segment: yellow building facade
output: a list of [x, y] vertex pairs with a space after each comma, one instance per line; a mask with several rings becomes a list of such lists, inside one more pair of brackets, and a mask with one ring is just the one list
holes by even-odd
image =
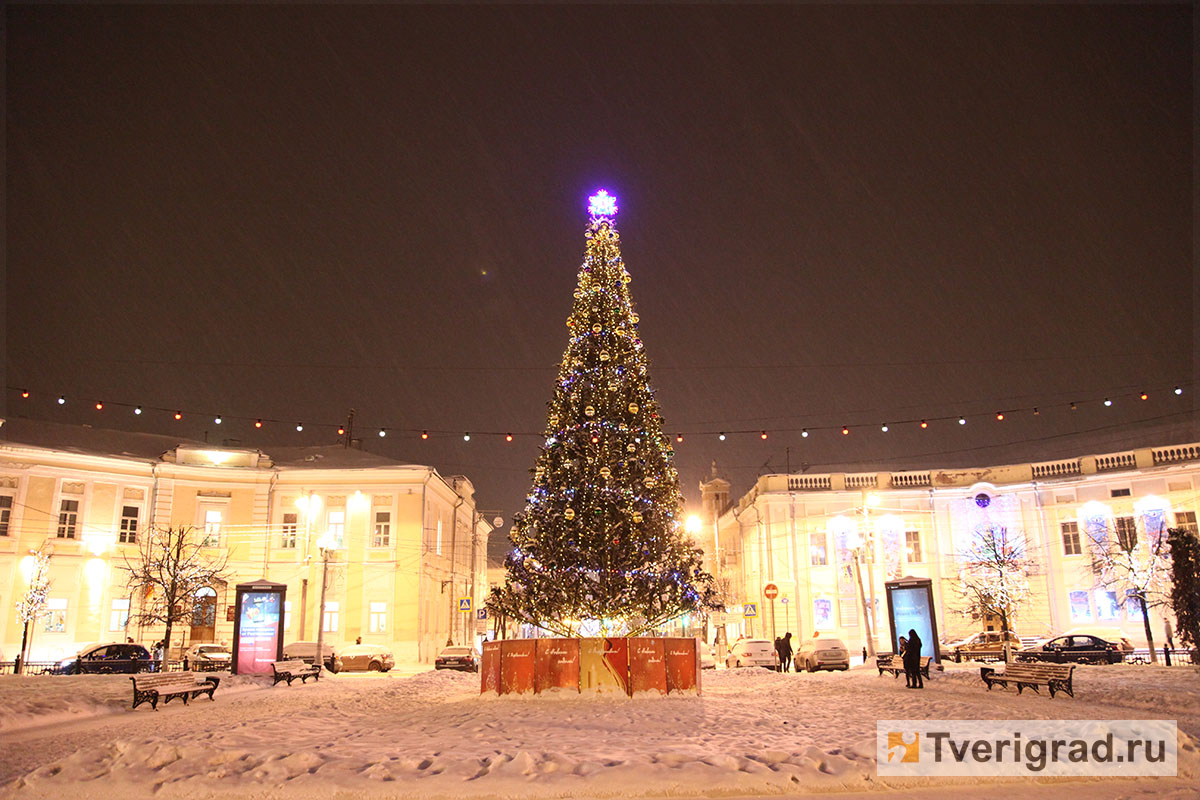
[[[185, 443], [162, 437], [11, 420], [0, 448], [0, 607], [7, 609], [0, 622], [1, 661], [16, 658], [24, 631], [14, 609], [31, 584], [38, 551], [51, 553], [47, 614], [31, 625], [30, 661], [53, 661], [75, 653], [84, 643], [133, 639], [148, 646], [162, 638], [163, 626], [138, 625], [135, 614], [142, 599], [130, 588], [125, 564], [139, 560], [138, 540], [152, 526], [190, 527], [205, 543], [205, 557], [226, 560], [227, 580], [198, 591], [186, 622], [173, 628], [172, 658], [193, 642], [232, 641], [234, 585], [263, 578], [287, 585], [283, 641], [315, 641], [322, 623], [325, 641], [336, 646], [361, 641], [389, 646], [398, 660], [428, 663], [447, 642], [476, 642], [475, 612], [486, 597], [486, 549], [491, 527], [475, 509], [472, 483], [462, 476], [443, 477], [433, 467], [405, 464], [342, 446], [277, 449], [268, 454], [252, 449]], [[322, 580], [327, 583], [324, 613], [318, 608]], [[469, 599], [470, 612], [458, 610]]]
[[[972, 620], [957, 588], [963, 560], [979, 530], [1001, 530], [1020, 546], [1030, 564], [1026, 574], [1029, 592], [1011, 626], [1022, 637], [1050, 637], [1078, 627], [1120, 629], [1135, 646], [1147, 646], [1141, 607], [1101, 583], [1093, 572], [1090, 535], [1101, 532], [1134, 537], [1142, 555], [1163, 528], [1197, 526], [1197, 488], [1200, 483], [1200, 444], [1191, 443], [1067, 458], [1055, 461], [970, 468], [761, 476], [752, 490], [731, 504], [728, 482], [716, 477], [702, 483], [701, 526], [696, 542], [707, 552], [709, 568], [721, 579], [728, 601], [723, 630], [730, 643], [740, 635], [773, 638], [789, 632], [803, 640], [817, 633], [843, 639], [854, 653], [867, 645], [865, 610], [874, 607], [876, 650], [890, 651], [885, 581], [903, 577], [930, 578], [941, 639], [949, 641], [986, 629], [1000, 629], [998, 620]], [[1151, 631], [1157, 648], [1164, 644], [1168, 608], [1151, 606]], [[774, 601], [765, 595], [769, 583], [778, 587]]]

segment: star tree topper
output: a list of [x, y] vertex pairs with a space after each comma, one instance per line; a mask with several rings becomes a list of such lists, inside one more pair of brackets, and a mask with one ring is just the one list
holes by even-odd
[[614, 217], [618, 210], [616, 202], [616, 197], [608, 194], [605, 190], [601, 189], [596, 194], [589, 197], [589, 202], [588, 207], [589, 213], [593, 218]]

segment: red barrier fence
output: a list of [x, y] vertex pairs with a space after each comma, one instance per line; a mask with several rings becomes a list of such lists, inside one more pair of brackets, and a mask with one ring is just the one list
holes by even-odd
[[632, 638], [596, 638], [578, 639], [556, 638], [505, 640], [484, 643], [480, 668], [482, 693], [515, 694], [536, 693], [553, 690], [582, 692], [634, 694], [640, 692], [661, 693], [701, 693], [699, 652], [695, 638]]

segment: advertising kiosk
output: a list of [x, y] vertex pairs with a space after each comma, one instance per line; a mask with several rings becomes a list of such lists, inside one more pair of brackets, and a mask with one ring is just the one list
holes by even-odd
[[272, 674], [271, 662], [282, 660], [282, 627], [286, 590], [285, 584], [263, 580], [236, 585], [232, 674]]

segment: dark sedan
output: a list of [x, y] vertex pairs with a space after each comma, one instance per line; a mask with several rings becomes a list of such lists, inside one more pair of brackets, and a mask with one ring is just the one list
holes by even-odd
[[87, 646], [75, 656], [59, 662], [58, 671], [62, 674], [108, 673], [136, 673], [154, 670], [154, 663], [147, 649], [141, 645], [125, 643], [111, 643]]
[[1036, 647], [1019, 651], [1015, 656], [1018, 661], [1070, 662], [1100, 664], [1107, 663], [1120, 663], [1124, 660], [1125, 650], [1122, 642], [1113, 642], [1091, 635], [1076, 634], [1060, 636]]
[[479, 667], [480, 655], [477, 651], [470, 647], [462, 646], [451, 646], [442, 650], [435, 659], [435, 669], [453, 669], [465, 671], [477, 672]]

